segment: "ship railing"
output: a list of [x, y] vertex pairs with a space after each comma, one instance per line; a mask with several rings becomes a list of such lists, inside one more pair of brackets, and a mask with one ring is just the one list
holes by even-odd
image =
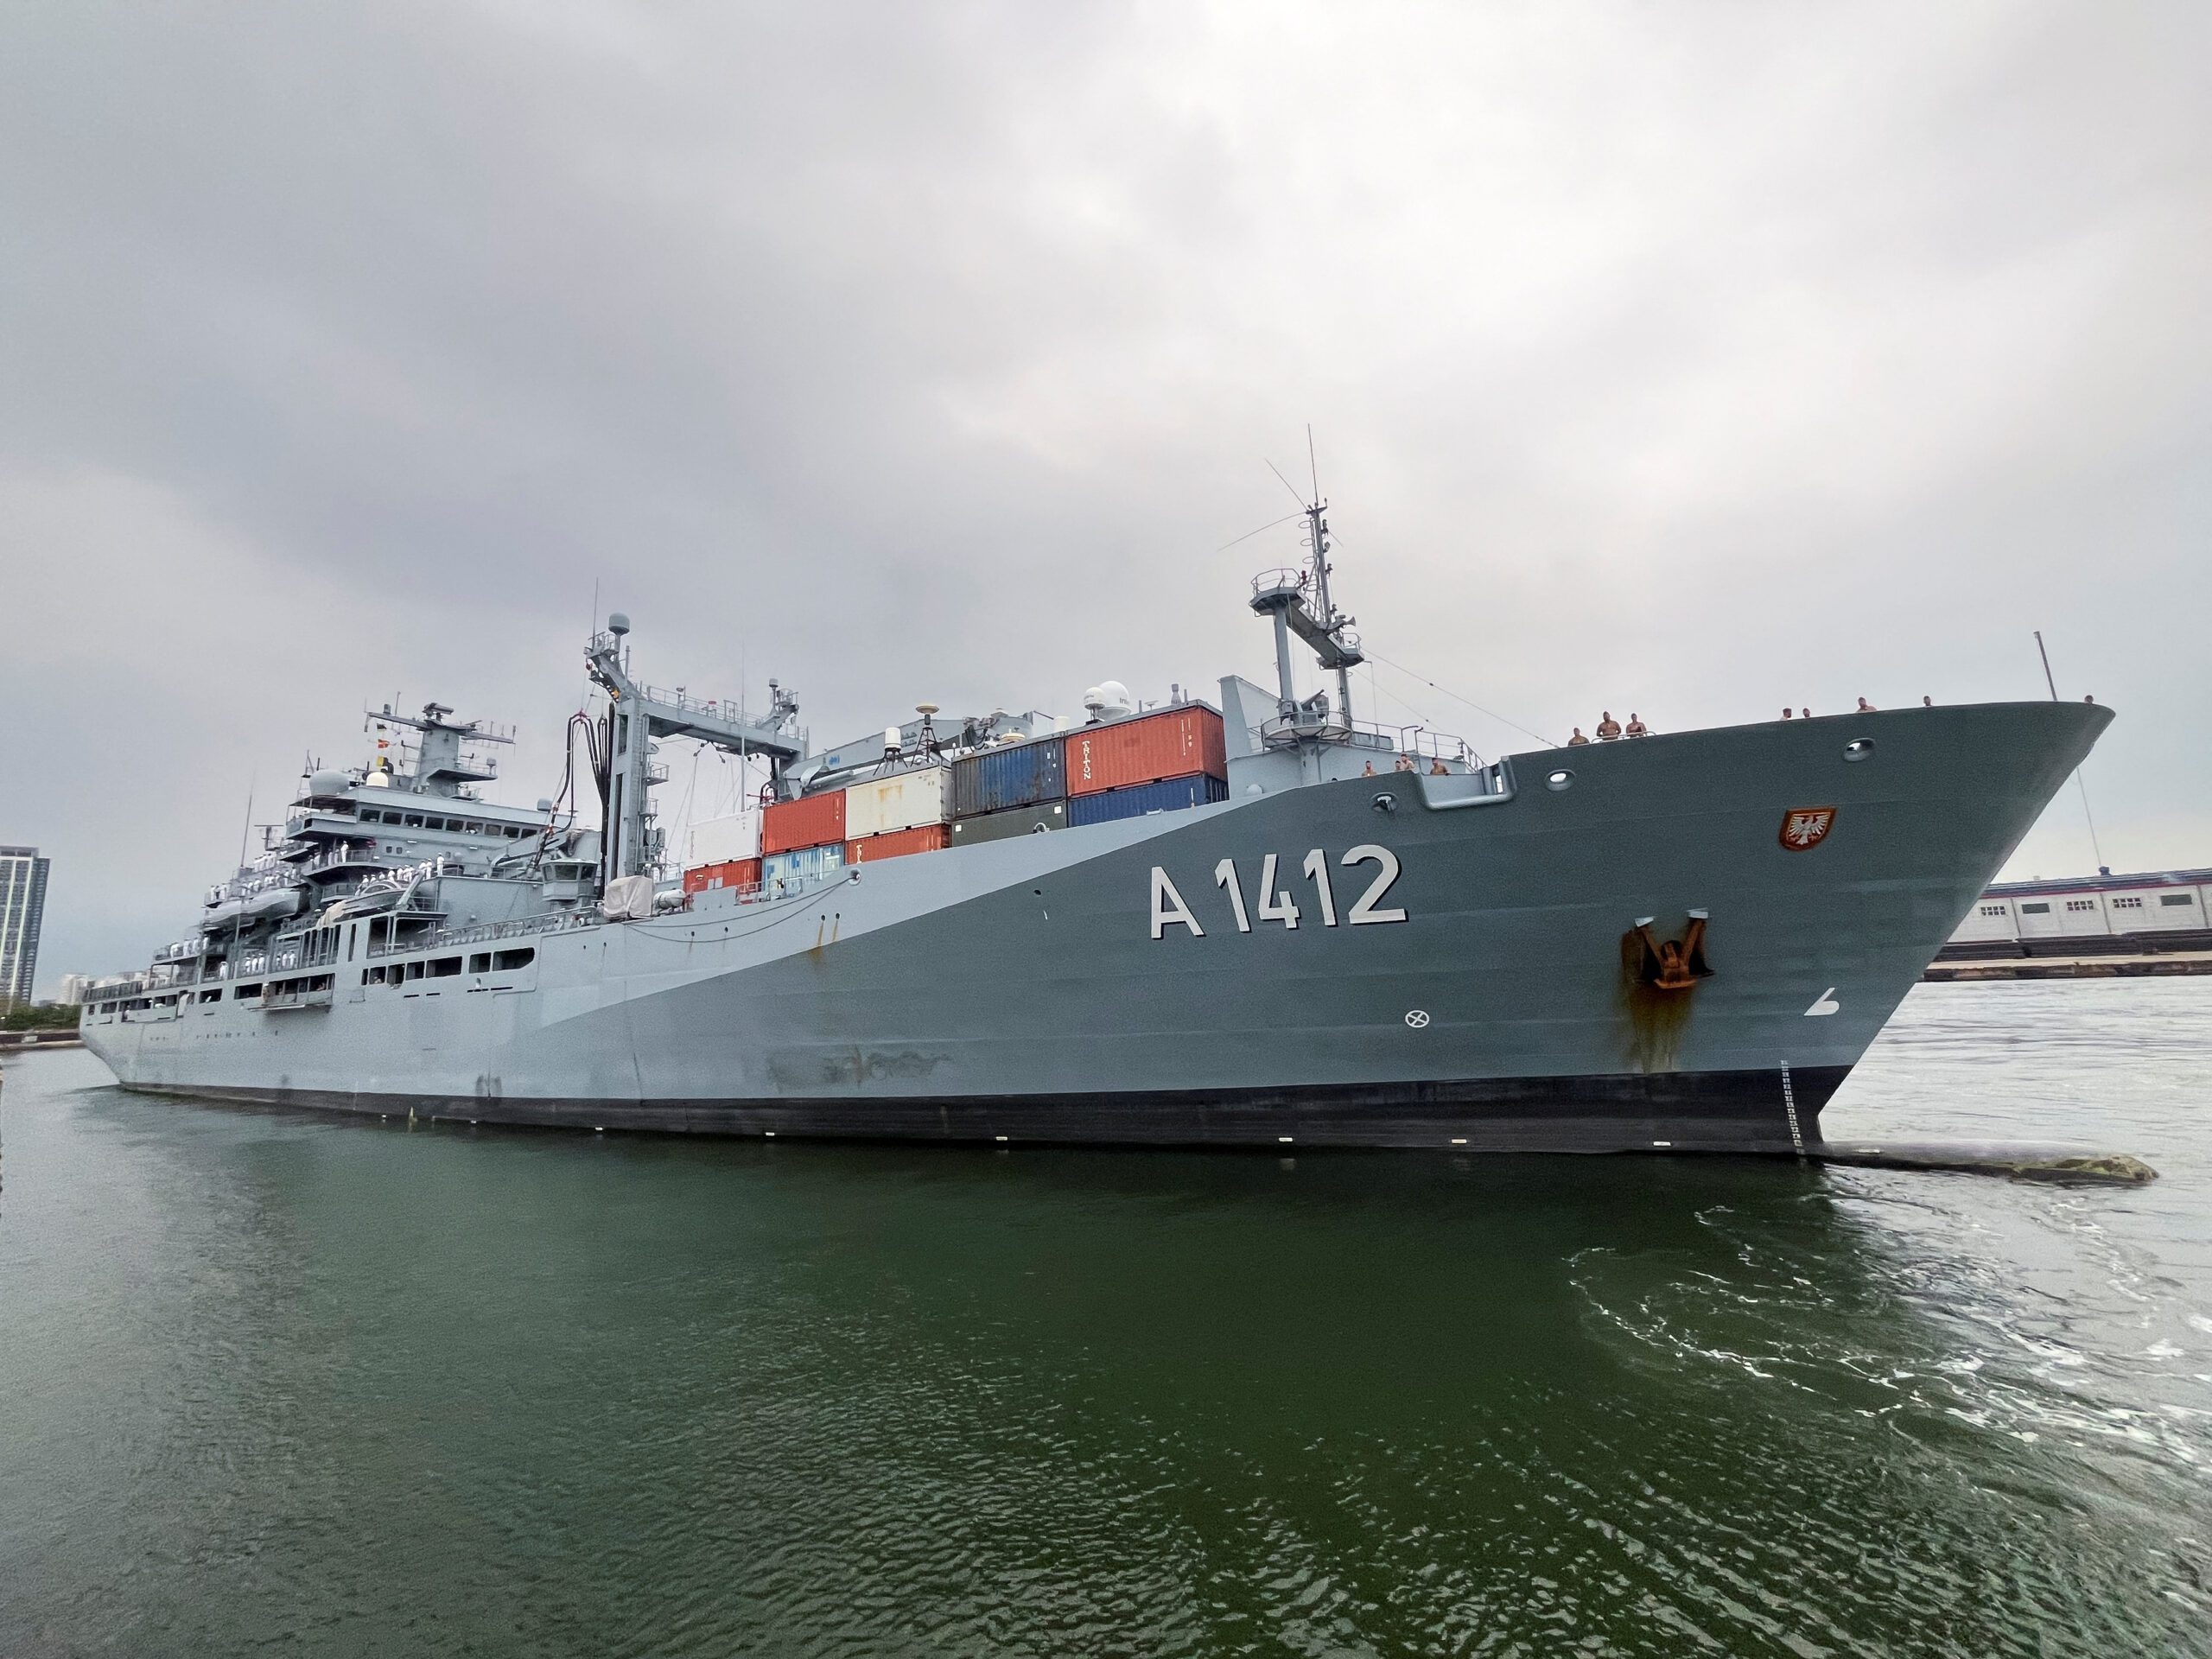
[[732, 894], [742, 906], [804, 896], [851, 879], [861, 866], [839, 864], [810, 875], [766, 880], [740, 885], [705, 888], [685, 896], [692, 900], [710, 893]]
[[578, 910], [461, 927], [435, 929], [426, 938], [414, 938], [390, 944], [372, 940], [365, 952], [371, 958], [418, 951], [423, 950], [563, 931], [597, 924], [600, 919], [594, 912]]
[[682, 710], [699, 713], [728, 722], [750, 725], [758, 723], [739, 700], [705, 698], [691, 696], [685, 688], [666, 689], [642, 684], [639, 689], [644, 699]]
[[357, 848], [349, 845], [324, 853], [295, 866], [295, 874], [304, 876], [318, 874], [334, 868], [369, 865], [382, 868], [390, 867], [386, 860], [374, 850], [374, 847]]
[[[607, 920], [595, 906], [584, 906], [574, 910], [454, 928], [442, 928], [398, 942], [369, 941], [365, 955], [371, 958], [604, 925]], [[852, 868], [839, 865], [817, 875], [709, 891], [734, 893], [740, 904], [747, 905], [804, 897], [851, 878]], [[685, 903], [656, 913], [660, 916], [682, 914], [696, 894], [683, 896]]]
[[302, 873], [297, 868], [287, 866], [279, 870], [247, 876], [236, 877], [218, 885], [219, 896], [213, 902], [219, 904], [234, 899], [250, 898], [273, 888], [299, 885]]
[[1324, 714], [1301, 706], [1292, 715], [1269, 716], [1255, 730], [1264, 747], [1288, 747], [1302, 741], [1338, 744], [1388, 757], [1394, 766], [1400, 761], [1417, 762], [1423, 772], [1440, 762], [1453, 771], [1478, 769], [1483, 761], [1465, 739], [1419, 724], [1395, 726], [1345, 718], [1333, 709]]
[[1373, 734], [1390, 743], [1399, 753], [1420, 759], [1461, 763], [1471, 768], [1479, 768], [1483, 760], [1468, 741], [1459, 735], [1431, 729], [1424, 725], [1389, 726], [1356, 721], [1355, 725], [1362, 733]]

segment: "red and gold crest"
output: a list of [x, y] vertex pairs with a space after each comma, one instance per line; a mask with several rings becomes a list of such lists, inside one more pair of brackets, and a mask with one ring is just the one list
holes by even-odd
[[1777, 837], [1784, 849], [1795, 851], [1808, 850], [1827, 838], [1836, 814], [1834, 806], [1808, 808], [1794, 808], [1785, 812]]

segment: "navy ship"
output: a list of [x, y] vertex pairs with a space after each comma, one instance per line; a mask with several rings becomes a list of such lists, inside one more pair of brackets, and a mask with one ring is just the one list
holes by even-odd
[[[1871, 711], [1535, 750], [1486, 761], [1455, 743], [1352, 719], [1350, 675], [1363, 650], [1332, 594], [1327, 522], [1313, 505], [1302, 565], [1259, 577], [1249, 602], [1274, 633], [1277, 685], [1223, 677], [1217, 703], [1182, 693], [1150, 706], [1102, 685], [1078, 718], [918, 710], [874, 739], [817, 749], [779, 685], [765, 713], [645, 684], [619, 613], [585, 650], [604, 712], [574, 717], [563, 785], [528, 810], [483, 799], [505, 734], [437, 705], [371, 715], [377, 750], [356, 767], [314, 770], [263, 850], [207, 893], [201, 916], [137, 978], [86, 1005], [81, 1034], [126, 1088], [175, 1096], [491, 1123], [911, 1141], [1580, 1150], [1802, 1150], [1818, 1142], [1821, 1110], [2107, 721], [2104, 707], [2049, 702]], [[759, 849], [683, 872], [655, 804], [668, 740], [706, 745], [760, 777]], [[1300, 697], [1293, 670], [1308, 652], [1336, 689]]]

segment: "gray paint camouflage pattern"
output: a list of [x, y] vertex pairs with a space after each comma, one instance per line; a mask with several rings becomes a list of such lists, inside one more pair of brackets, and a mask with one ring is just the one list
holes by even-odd
[[[1233, 759], [1230, 801], [1191, 810], [874, 862], [817, 891], [745, 906], [703, 894], [694, 910], [624, 924], [587, 921], [531, 937], [536, 961], [518, 972], [364, 988], [359, 956], [340, 960], [331, 1007], [280, 1013], [224, 1001], [92, 1026], [85, 1037], [128, 1087], [188, 1095], [495, 1122], [924, 1139], [1609, 1149], [1786, 1147], [1817, 1135], [1817, 1113], [2108, 720], [2108, 710], [2084, 704], [2017, 703], [1874, 713], [1704, 731], [1519, 755], [1471, 777], [1390, 772], [1306, 783], [1281, 754]], [[1710, 979], [1664, 1000], [1637, 995], [1623, 966], [1622, 936], [1643, 917], [1673, 938], [1694, 909], [1709, 913]], [[1362, 845], [1388, 848], [1402, 868], [1382, 902], [1406, 920], [1354, 926], [1348, 912], [1379, 867], [1343, 860]], [[1834, 808], [1827, 836], [1802, 851], [1782, 844], [1785, 813]], [[1266, 855], [1300, 912], [1297, 926], [1257, 915]], [[1164, 872], [1199, 927], [1154, 926], [1154, 869]], [[1339, 925], [1326, 925], [1306, 858], [1325, 852]], [[1251, 931], [1241, 931], [1216, 869], [1232, 860]]]

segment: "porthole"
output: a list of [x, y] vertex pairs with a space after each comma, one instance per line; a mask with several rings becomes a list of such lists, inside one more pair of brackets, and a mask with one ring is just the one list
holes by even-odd
[[1570, 770], [1562, 768], [1551, 772], [1546, 779], [1547, 786], [1555, 791], [1563, 791], [1572, 786], [1574, 780], [1574, 772]]
[[1872, 740], [1861, 738], [1852, 741], [1846, 745], [1843, 751], [1843, 758], [1847, 762], [1858, 762], [1871, 759], [1876, 747]]

